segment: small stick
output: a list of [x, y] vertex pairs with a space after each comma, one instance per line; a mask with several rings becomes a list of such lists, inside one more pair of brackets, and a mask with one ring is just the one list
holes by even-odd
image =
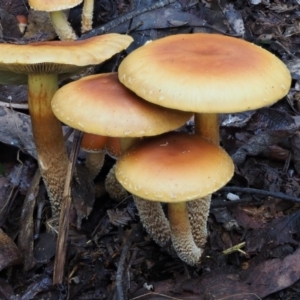
[[244, 247], [246, 243], [245, 242], [241, 242], [243, 243], [240, 243], [232, 247], [227, 249], [222, 252], [224, 255], [228, 255], [235, 252], [238, 252], [246, 256], [247, 256], [247, 253], [244, 251], [240, 249]]
[[67, 240], [69, 229], [69, 223], [71, 203], [71, 190], [70, 186], [78, 152], [81, 144], [82, 132], [76, 130], [74, 134], [73, 144], [72, 149], [70, 155], [67, 173], [64, 188], [63, 198], [60, 216], [59, 225], [59, 229], [57, 242], [56, 249], [56, 253], [54, 265], [53, 280], [53, 284], [62, 284], [63, 279], [66, 256], [67, 244]]
[[281, 192], [272, 192], [264, 190], [257, 189], [251, 188], [246, 188], [231, 186], [233, 187], [224, 187], [221, 189], [222, 191], [233, 192], [238, 192], [252, 194], [256, 194], [278, 198], [284, 200], [296, 202], [300, 202], [300, 199], [296, 197], [290, 196], [287, 195]]
[[230, 207], [238, 205], [256, 205], [264, 202], [261, 200], [255, 199], [251, 196], [238, 200], [230, 201], [225, 201], [220, 199], [220, 198], [212, 200], [210, 208], [217, 208], [226, 207]]

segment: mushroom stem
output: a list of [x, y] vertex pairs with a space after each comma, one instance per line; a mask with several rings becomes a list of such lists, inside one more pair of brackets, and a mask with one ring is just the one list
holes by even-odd
[[[188, 202], [187, 204], [189, 217], [191, 224], [192, 232], [195, 242], [198, 247], [202, 247], [205, 245], [207, 237], [207, 218], [208, 218], [211, 201], [211, 195], [207, 196], [197, 200]], [[198, 134], [214, 143], [214, 144], [219, 145], [220, 141], [218, 113], [195, 113], [195, 134]]]
[[77, 36], [73, 29], [69, 23], [66, 16], [64, 12], [64, 11], [59, 10], [61, 11], [54, 11], [49, 13], [54, 29], [60, 40], [76, 40]]
[[93, 18], [94, 4], [94, 0], [84, 0], [83, 4], [82, 15], [82, 25], [81, 32], [84, 33], [92, 29]]
[[103, 166], [105, 157], [105, 153], [104, 151], [101, 151], [97, 152], [90, 152], [86, 154], [86, 158], [85, 165], [88, 170], [90, 178], [95, 179], [95, 178], [101, 170]]
[[168, 203], [168, 216], [170, 224], [171, 236], [173, 246], [176, 251], [179, 258], [188, 264], [193, 266], [199, 263], [203, 250], [196, 245], [193, 237], [190, 223], [187, 208], [186, 202], [181, 202], [177, 203]]
[[51, 100], [58, 87], [58, 82], [57, 75], [47, 74], [41, 74], [37, 75], [28, 75], [28, 93], [29, 109], [32, 122], [32, 127], [34, 139], [36, 147], [39, 167], [48, 192], [51, 203], [53, 217], [59, 213], [64, 186], [64, 181], [66, 174], [68, 160], [63, 137], [61, 122], [56, 118], [52, 112], [51, 105]]
[[143, 226], [156, 243], [162, 247], [167, 247], [170, 241], [170, 237], [171, 235], [169, 223], [164, 213], [160, 202], [155, 202], [146, 200], [137, 196], [133, 195], [134, 202], [138, 210], [140, 219], [143, 225]]
[[209, 213], [211, 199], [211, 195], [208, 195], [208, 196], [195, 200], [187, 202], [187, 206], [189, 218], [190, 223], [193, 237], [196, 245], [201, 248], [206, 244], [207, 234], [207, 220]]
[[[114, 165], [109, 172], [105, 180], [105, 189], [111, 198], [117, 201], [121, 201], [125, 199], [128, 195], [128, 193], [124, 188], [118, 181], [116, 178], [115, 173], [115, 165]], [[120, 154], [122, 153], [126, 150], [133, 145], [138, 142], [139, 139], [134, 137], [127, 137], [125, 138], [114, 138], [114, 145], [110, 145], [114, 147], [113, 153], [114, 152], [116, 156], [118, 152]]]
[[218, 114], [216, 113], [196, 113], [195, 116], [195, 133], [198, 134], [214, 143], [214, 144], [219, 145], [220, 141], [219, 129], [219, 125]]
[[123, 152], [138, 142], [141, 139], [134, 137], [127, 137], [125, 138], [119, 138], [120, 142], [120, 146], [121, 152]]
[[105, 181], [105, 189], [106, 191], [113, 200], [120, 201], [124, 200], [129, 195], [127, 191], [124, 188], [118, 181], [116, 178], [115, 173], [115, 164], [110, 170], [107, 175]]

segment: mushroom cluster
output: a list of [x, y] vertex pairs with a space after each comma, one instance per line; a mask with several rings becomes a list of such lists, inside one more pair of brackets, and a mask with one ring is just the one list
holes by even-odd
[[[81, 41], [57, 41], [18, 45], [3, 44], [0, 48], [0, 83], [4, 75], [10, 75], [3, 83], [13, 82], [12, 72], [17, 73], [16, 81], [28, 80], [29, 107], [39, 166], [51, 200], [54, 216], [59, 212], [68, 160], [61, 130], [61, 122], [86, 133], [82, 142], [82, 148], [88, 152], [86, 163], [92, 178], [96, 176], [104, 161], [104, 149], [108, 149], [119, 158], [115, 167], [109, 173], [109, 179], [114, 190], [118, 189], [115, 177], [125, 189], [133, 195], [142, 223], [148, 232], [159, 245], [167, 247], [170, 240], [179, 257], [189, 265], [199, 264], [207, 236], [207, 221], [210, 205], [211, 194], [227, 183], [233, 175], [234, 166], [229, 156], [219, 145], [218, 113], [229, 113], [250, 110], [273, 104], [287, 94], [291, 83], [291, 76], [283, 62], [266, 50], [240, 39], [214, 34], [178, 34], [152, 42], [134, 51], [123, 60], [117, 73], [90, 75], [68, 84], [58, 90], [58, 74], [67, 76], [88, 66], [101, 63], [116, 53], [128, 47], [132, 40], [128, 35], [108, 34]], [[195, 134], [172, 132], [186, 123], [195, 114]], [[168, 202], [168, 219], [164, 214], [160, 202]], [[71, 5], [76, 5], [83, 0], [70, 0]], [[29, 4], [33, 7], [38, 0], [30, 0]], [[85, 5], [90, 4], [94, 1], [85, 0]], [[65, 8], [55, 5], [57, 11]], [[86, 22], [88, 29], [91, 24]]]
[[[291, 75], [285, 64], [272, 54], [264, 49], [241, 39], [215, 34], [200, 34], [180, 34], [166, 37], [147, 44], [134, 51], [125, 58], [119, 68], [119, 80], [128, 88], [147, 101], [166, 107], [195, 113], [195, 133], [209, 140], [218, 145], [220, 140], [219, 134], [218, 113], [230, 113], [251, 110], [272, 104], [284, 97], [288, 93], [291, 83]], [[179, 256], [189, 264], [195, 264], [207, 235], [203, 219], [204, 213], [208, 214], [211, 196], [207, 194], [205, 199], [200, 199], [190, 202], [187, 207], [192, 228], [193, 238], [185, 240], [186, 247], [175, 247]], [[134, 193], [138, 189], [132, 190], [121, 173], [118, 166], [123, 160], [123, 156], [117, 166], [117, 177], [125, 188]], [[176, 207], [176, 219], [180, 214], [186, 219], [186, 208], [184, 203]], [[169, 218], [171, 225], [171, 232], [177, 231], [174, 226], [174, 216], [173, 206], [169, 206]], [[168, 202], [168, 198], [159, 197], [161, 202]], [[184, 186], [178, 180], [178, 186], [184, 190]], [[200, 190], [204, 187], [199, 183], [198, 187]], [[197, 245], [196, 249], [194, 241]]]

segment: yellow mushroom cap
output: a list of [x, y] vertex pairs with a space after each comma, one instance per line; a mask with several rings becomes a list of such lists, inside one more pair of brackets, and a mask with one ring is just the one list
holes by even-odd
[[84, 0], [28, 0], [29, 5], [32, 9], [42, 11], [47, 11], [47, 12], [63, 10], [71, 8], [76, 6], [80, 4]]
[[116, 73], [105, 74], [91, 75], [66, 85], [57, 91], [52, 100], [52, 109], [57, 118], [69, 126], [85, 132], [107, 136], [116, 137], [138, 137], [155, 135], [172, 130], [176, 129], [185, 124], [193, 114], [179, 111], [158, 106], [143, 100], [120, 83]]
[[145, 199], [164, 202], [179, 202], [197, 199], [203, 197], [216, 191], [228, 182], [232, 177], [234, 170], [234, 166], [232, 161], [228, 154], [221, 148], [206, 140], [197, 135], [191, 135], [183, 133], [174, 132], [147, 139], [130, 148], [119, 158], [115, 169], [116, 177], [125, 189], [133, 194]]
[[290, 73], [284, 63], [271, 53], [258, 46], [240, 39], [216, 34], [200, 34], [181, 34], [169, 36], [152, 42], [134, 51], [125, 58], [119, 68], [119, 78], [122, 83], [141, 97], [152, 103], [171, 108], [202, 113], [226, 113], [243, 111], [255, 109], [272, 104], [280, 99], [288, 93], [291, 83]]
[[127, 48], [133, 40], [130, 36], [112, 33], [90, 38], [85, 40], [67, 41], [55, 41], [37, 42], [25, 45], [7, 44], [1, 44], [0, 51], [0, 71], [9, 71], [21, 74], [52, 73], [62, 74], [76, 71], [80, 67], [98, 64], [110, 58], [117, 53]]

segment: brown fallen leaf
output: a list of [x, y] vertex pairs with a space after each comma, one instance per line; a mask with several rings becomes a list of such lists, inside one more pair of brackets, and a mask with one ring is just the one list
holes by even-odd
[[8, 267], [16, 264], [21, 263], [21, 255], [17, 247], [10, 237], [8, 236], [0, 229], [0, 271]]
[[249, 285], [251, 291], [255, 293], [262, 298], [267, 296], [278, 291], [286, 288], [290, 286], [297, 281], [300, 277], [300, 247], [294, 253], [287, 256], [283, 259], [278, 258], [274, 259], [267, 260], [256, 266], [246, 271], [243, 275], [243, 283]]
[[299, 243], [295, 237], [299, 231], [300, 217], [300, 213], [298, 212], [282, 217], [276, 218], [268, 224], [259, 229], [254, 230], [250, 232], [246, 236], [245, 240], [247, 245], [246, 250], [253, 253], [257, 251], [263, 252], [267, 252], [266, 246], [269, 250], [279, 245], [286, 244], [299, 245]]
[[[244, 144], [238, 148], [232, 156], [234, 161], [237, 165], [241, 165], [245, 161], [247, 156], [256, 156], [264, 151], [268, 147], [276, 144], [283, 139], [290, 137], [296, 132], [298, 127], [293, 119], [287, 112], [279, 110], [272, 108], [262, 108], [255, 113], [251, 117], [244, 125], [245, 133], [241, 133]], [[238, 142], [235, 143], [238, 145]]]
[[112, 209], [108, 210], [107, 209], [107, 213], [109, 218], [110, 223], [111, 223], [116, 226], [124, 226], [128, 224], [132, 219], [132, 217], [128, 214], [127, 210], [123, 210], [117, 209], [114, 210]]

